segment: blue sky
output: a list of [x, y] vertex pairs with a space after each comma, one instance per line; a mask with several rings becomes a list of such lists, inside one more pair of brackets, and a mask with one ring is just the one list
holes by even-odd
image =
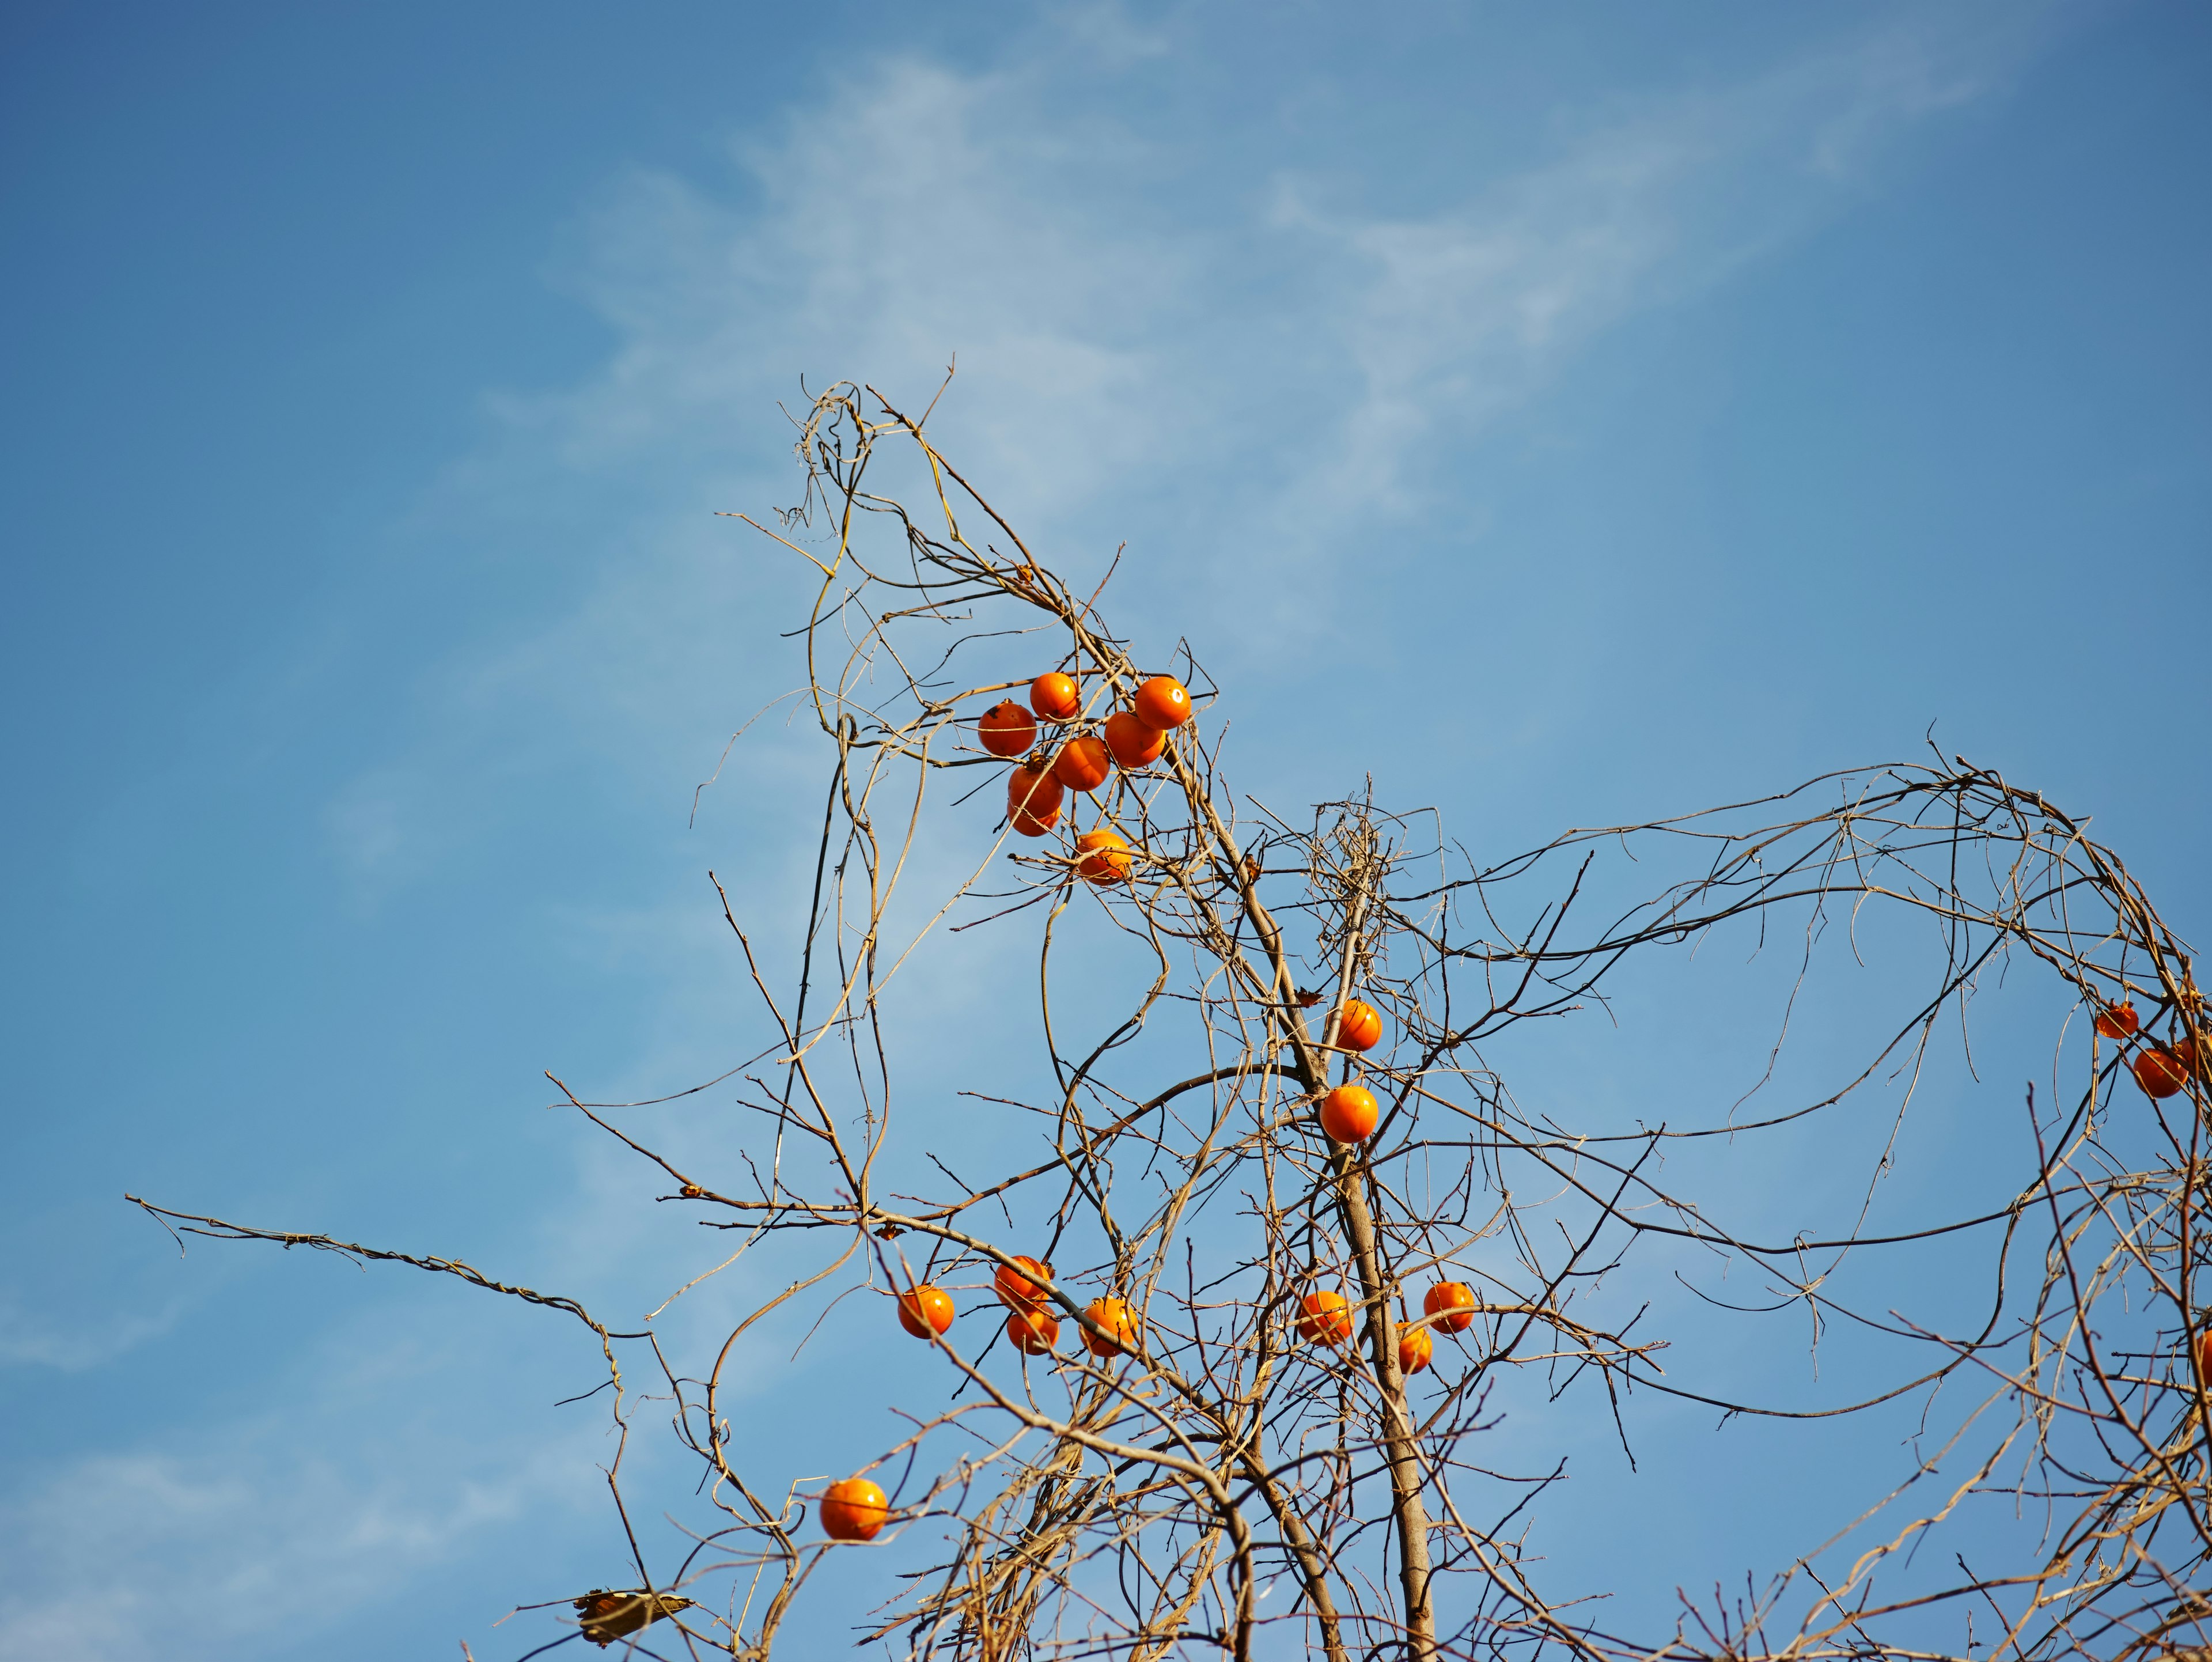
[[[645, 1180], [544, 1107], [544, 1067], [604, 1099], [696, 1082], [756, 1046], [702, 873], [714, 866], [775, 932], [821, 758], [797, 730], [748, 740], [686, 829], [691, 796], [738, 722], [792, 682], [793, 574], [724, 518], [793, 498], [782, 399], [844, 375], [924, 401], [957, 352], [939, 436], [1040, 548], [1085, 570], [1128, 542], [1116, 618], [1163, 648], [1184, 634], [1243, 703], [1236, 752], [1256, 794], [1299, 804], [1375, 780], [1496, 853], [1576, 825], [1664, 814], [1939, 742], [2093, 815], [2185, 934], [2205, 934], [2200, 708], [2212, 518], [2212, 14], [2185, 5], [1120, 7], [81, 7], [19, 3], [0, 24], [5, 549], [8, 1149], [20, 1181], [0, 1228], [0, 1658], [331, 1658], [520, 1653], [504, 1610], [619, 1575], [594, 1476], [601, 1422], [550, 1406], [592, 1362], [558, 1326], [418, 1279], [238, 1248], [175, 1253], [119, 1196], [438, 1252], [641, 1314], [698, 1265]], [[762, 1425], [823, 1462], [881, 1426], [862, 1351], [754, 1362]], [[997, 946], [970, 936], [937, 961], [936, 1015], [988, 1001]], [[1709, 1427], [1658, 1415], [1651, 1470], [1693, 1470]], [[1651, 1476], [1607, 1491], [1631, 1519], [1689, 1505]], [[921, 1076], [951, 1079], [964, 1062], [917, 1032]]]

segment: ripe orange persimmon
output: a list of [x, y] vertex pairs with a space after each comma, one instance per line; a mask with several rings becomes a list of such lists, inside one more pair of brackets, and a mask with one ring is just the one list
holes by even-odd
[[1094, 735], [1083, 735], [1068, 741], [1054, 764], [1054, 775], [1066, 788], [1086, 792], [1096, 790], [1109, 776], [1112, 764], [1109, 752], [1103, 740]]
[[1112, 1338], [1102, 1337], [1086, 1327], [1081, 1331], [1084, 1343], [1092, 1355], [1104, 1359], [1117, 1356], [1136, 1342], [1134, 1318], [1127, 1303], [1121, 1299], [1107, 1298], [1095, 1300], [1085, 1309], [1085, 1315]]
[[1048, 770], [1025, 761], [1011, 772], [1008, 782], [1008, 815], [1013, 831], [1025, 837], [1041, 837], [1049, 832], [1058, 822], [1065, 788]]
[[1081, 835], [1076, 839], [1077, 868], [1082, 877], [1095, 886], [1103, 886], [1127, 880], [1134, 864], [1127, 841], [1111, 829], [1099, 828]]
[[1352, 1320], [1346, 1298], [1340, 1293], [1324, 1290], [1306, 1294], [1302, 1301], [1303, 1312], [1296, 1325], [1299, 1337], [1310, 1343], [1337, 1346], [1345, 1343], [1352, 1335]]
[[1463, 1331], [1474, 1323], [1477, 1300], [1470, 1287], [1455, 1282], [1442, 1282], [1431, 1286], [1424, 1298], [1424, 1314], [1435, 1319], [1432, 1324], [1446, 1331], [1455, 1333]]
[[1421, 1372], [1430, 1365], [1433, 1353], [1433, 1341], [1427, 1328], [1423, 1326], [1404, 1330], [1399, 1343], [1398, 1351], [1401, 1373], [1409, 1376]]
[[2142, 1051], [2129, 1064], [2140, 1087], [2152, 1099], [2163, 1099], [2179, 1093], [2186, 1083], [2191, 1071], [2188, 1060], [2171, 1047], [2152, 1047]]
[[1103, 737], [1115, 762], [1126, 770], [1146, 767], [1162, 753], [1165, 740], [1164, 733], [1146, 724], [1140, 717], [1129, 711], [1117, 711], [1108, 717], [1103, 726]]
[[978, 723], [979, 739], [984, 749], [994, 756], [1010, 757], [1023, 754], [1035, 744], [1037, 730], [1036, 722], [1030, 711], [1009, 698], [989, 709]]
[[917, 1338], [927, 1339], [933, 1331], [939, 1334], [948, 1331], [955, 1318], [955, 1306], [950, 1295], [933, 1285], [923, 1284], [897, 1295], [896, 1303], [899, 1319], [906, 1332]]
[[1170, 677], [1160, 676], [1146, 680], [1137, 690], [1132, 701], [1134, 713], [1149, 726], [1165, 732], [1189, 720], [1192, 711], [1189, 696], [1182, 684]]
[[1000, 1266], [994, 1276], [994, 1289], [1001, 1303], [1016, 1311], [1038, 1308], [1045, 1296], [1039, 1286], [1020, 1272], [1024, 1269], [1042, 1280], [1048, 1281], [1054, 1273], [1051, 1266], [1027, 1255], [1016, 1257], [1013, 1267]]
[[1042, 1309], [1018, 1309], [1010, 1313], [1006, 1325], [1008, 1336], [1017, 1349], [1028, 1355], [1045, 1355], [1051, 1352], [1056, 1345], [1060, 1324], [1055, 1318]]
[[2196, 1346], [2196, 1355], [2198, 1374], [2209, 1385], [2212, 1385], [2212, 1329], [2208, 1329], [2198, 1335]]
[[2108, 1038], [2122, 1038], [2136, 1032], [2139, 1024], [2139, 1016], [2130, 1000], [2118, 1005], [2109, 1005], [2100, 1008], [2094, 1020], [2096, 1033]]
[[863, 1542], [873, 1539], [889, 1517], [885, 1492], [872, 1482], [857, 1476], [830, 1485], [819, 1504], [819, 1519], [824, 1533], [835, 1540]]
[[1009, 774], [1007, 784], [1008, 807], [1010, 814], [1025, 812], [1039, 817], [1056, 813], [1065, 796], [1065, 788], [1047, 765], [1026, 761], [1017, 765]]
[[1382, 1035], [1382, 1016], [1372, 1006], [1357, 999], [1348, 1001], [1340, 1008], [1337, 1030], [1337, 1044], [1351, 1050], [1364, 1051], [1374, 1047]]
[[1379, 1117], [1379, 1104], [1374, 1095], [1362, 1086], [1346, 1084], [1333, 1088], [1322, 1100], [1320, 1117], [1323, 1131], [1333, 1141], [1347, 1146], [1362, 1142], [1373, 1132]]
[[1030, 707], [1037, 715], [1052, 721], [1062, 722], [1073, 719], [1080, 711], [1082, 700], [1078, 685], [1072, 677], [1061, 672], [1050, 672], [1037, 678], [1031, 685], [1030, 694]]

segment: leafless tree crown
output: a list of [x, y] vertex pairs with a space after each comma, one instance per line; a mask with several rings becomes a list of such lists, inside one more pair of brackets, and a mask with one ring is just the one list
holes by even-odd
[[[830, 751], [826, 805], [795, 964], [763, 962], [751, 896], [714, 888], [776, 1043], [732, 1075], [754, 1131], [727, 1169], [689, 1170], [648, 1146], [632, 1105], [564, 1101], [641, 1161], [713, 1232], [702, 1276], [778, 1240], [806, 1267], [701, 1358], [465, 1265], [143, 1206], [181, 1229], [404, 1262], [566, 1312], [597, 1337], [622, 1438], [647, 1402], [697, 1463], [715, 1521], [647, 1549], [615, 1459], [608, 1479], [639, 1585], [577, 1601], [578, 1637], [659, 1654], [766, 1656], [825, 1554], [895, 1550], [865, 1641], [912, 1658], [1405, 1657], [2128, 1659], [2205, 1645], [2207, 1325], [2195, 1302], [2204, 1032], [2189, 954], [2115, 855], [2044, 797], [1957, 759], [1837, 772], [1756, 802], [1586, 831], [1485, 865], [1449, 839], [1433, 812], [1392, 813], [1364, 794], [1289, 819], [1231, 790], [1218, 765], [1231, 697], [1188, 654], [1139, 660], [1088, 593], [1039, 559], [909, 417], [849, 383], [824, 393], [798, 422], [807, 495], [768, 535], [819, 574], [803, 635], [810, 704]], [[1689, 1399], [1703, 1415], [1817, 1421], [1917, 1403], [1921, 1428], [1893, 1495], [1731, 1594], [1688, 1597], [1673, 1614], [1611, 1614], [1601, 1568], [1531, 1543], [1563, 1458], [1510, 1470], [1484, 1451], [1504, 1400], [1528, 1385], [1632, 1440], [1638, 1401]], [[1572, 1039], [1636, 963], [1722, 939], [1781, 954], [1805, 999], [1817, 953], [1847, 952], [1886, 915], [1917, 922], [1902, 1017], [1838, 1079], [1779, 1104], [1772, 1088], [1697, 1124], [1580, 1123], [1523, 1108], [1494, 1059]], [[763, 1318], [858, 1288], [824, 1318], [874, 1323], [920, 1362], [894, 1382], [910, 1434], [850, 1462], [888, 1492], [889, 1524], [868, 1547], [828, 1543], [732, 1425], [729, 1373]], [[1940, 1183], [1911, 1227], [1873, 1227], [1874, 1196], [1933, 1047], [2007, 971], [2029, 975], [2079, 1008], [2054, 1040], [2050, 1085], [1982, 1137], [2020, 1152], [2024, 1183], [1976, 1210]], [[1028, 930], [1037, 966], [994, 994], [994, 1045], [1036, 1044], [1031, 1149], [954, 1176], [926, 1111], [899, 1099], [886, 1011], [946, 930]], [[1009, 764], [979, 749], [978, 714], [1054, 668], [1078, 681], [1082, 714], [1038, 729], [1041, 764], [1170, 673], [1199, 707], [1148, 767], [1117, 770], [1040, 836], [988, 830]], [[1801, 1312], [1827, 1345], [1864, 1336], [1903, 1365], [1856, 1401], [1792, 1407], [1733, 1396], [1659, 1330], [1642, 1263], [1708, 1300]], [[1752, 1230], [1739, 1222], [1768, 1140], [1870, 1116], [1887, 1128], [1846, 1227]], [[988, 1294], [940, 1336], [900, 1335], [890, 1300], [921, 1284], [979, 1289], [1026, 1269], [1058, 1344], [1024, 1355]], [[1848, 1300], [1848, 1268], [1871, 1256], [1905, 1272], [1984, 1277], [1973, 1320], [1949, 1330]], [[1150, 965], [1111, 1004], [1054, 948], [1114, 931]], [[1353, 1081], [1379, 1099], [1380, 1126], [1355, 1144], [1323, 1135], [1316, 1105]], [[915, 876], [958, 837], [974, 854], [968, 876], [917, 896]], [[1383, 1041], [1364, 1052], [1340, 1042], [1339, 1012], [1355, 998], [1382, 1014]], [[869, 484], [892, 454], [923, 485], [910, 507]], [[1342, 1295], [1351, 1334], [1334, 1343], [1305, 1300]], [[1076, 834], [1104, 828], [1129, 851], [1085, 866]], [[2008, 1560], [1971, 1563], [1965, 1544], [1995, 1539]], [[1644, 873], [1657, 892], [1606, 901]], [[2014, 1525], [1972, 1534], [1992, 1507]]]

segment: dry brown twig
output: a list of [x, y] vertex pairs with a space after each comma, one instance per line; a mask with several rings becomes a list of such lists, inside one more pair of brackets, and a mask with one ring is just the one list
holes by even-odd
[[[976, 710], [1051, 659], [1081, 681], [1085, 713], [1041, 734], [1042, 761], [1127, 702], [1146, 673], [1085, 594], [1033, 554], [910, 418], [849, 383], [822, 395], [799, 423], [808, 496], [785, 522], [826, 512], [825, 551], [804, 554], [821, 576], [805, 635], [811, 706], [836, 753], [800, 961], [781, 996], [726, 893], [723, 910], [778, 1039], [773, 1065], [750, 1075], [764, 1141], [736, 1170], [691, 1172], [562, 1086], [568, 1106], [653, 1164], [745, 1254], [785, 1241], [812, 1255], [785, 1290], [736, 1324], [704, 1369], [676, 1366], [650, 1332], [614, 1333], [573, 1302], [498, 1282], [463, 1265], [139, 1205], [184, 1231], [397, 1260], [574, 1315], [599, 1337], [626, 1438], [625, 1347], [647, 1358], [720, 1519], [668, 1563], [638, 1546], [616, 1464], [608, 1479], [641, 1579], [590, 1635], [639, 1646], [665, 1626], [690, 1652], [766, 1659], [826, 1544], [805, 1538], [795, 1503], [763, 1501], [732, 1447], [724, 1380], [759, 1322], [856, 1279], [889, 1294], [921, 1276], [994, 1275], [1024, 1254], [1081, 1268], [1035, 1277], [1074, 1342], [1027, 1364], [987, 1348], [999, 1318], [972, 1314], [939, 1339], [946, 1397], [865, 1470], [896, 1476], [889, 1540], [947, 1525], [945, 1551], [866, 1631], [908, 1656], [1152, 1658], [1206, 1653], [1618, 1659], [2189, 1655], [2207, 1639], [2206, 1385], [2197, 1367], [2203, 1069], [2156, 1101], [2136, 1091], [2127, 1066], [2160, 1044], [2206, 1054], [2191, 957], [2114, 855], [2040, 796], [1956, 759], [1830, 774], [1777, 797], [1657, 822], [1581, 831], [1486, 868], [1366, 798], [1322, 805], [1302, 829], [1233, 795], [1218, 774], [1212, 711], [1171, 732], [1159, 761], [1074, 800], [1067, 828], [1013, 843], [1014, 889], [987, 894], [988, 857], [949, 892], [897, 902], [941, 793], [975, 783]], [[1811, 1422], [1971, 1385], [1979, 1393], [1895, 1495], [1736, 1602], [1692, 1608], [1660, 1632], [1613, 1631], [1560, 1567], [1532, 1562], [1528, 1510], [1558, 1474], [1500, 1476], [1473, 1457], [1493, 1390], [1524, 1377], [1620, 1414], [1638, 1392]], [[1939, 950], [1904, 1020], [1842, 1086], [1782, 1112], [1689, 1127], [1571, 1127], [1525, 1113], [1486, 1057], [1510, 1030], [1603, 999], [1623, 965], [1735, 928], [1802, 929], [1808, 965], [1831, 921], [1872, 929], [1878, 908], [1933, 924]], [[2026, 960], [2097, 1011], [2132, 1001], [2141, 1029], [2060, 1049], [2074, 1099], [2027, 1117], [2026, 1181], [1998, 1207], [1873, 1231], [1871, 1196], [1841, 1233], [1759, 1239], [1728, 1224], [1741, 1173], [1696, 1192], [1697, 1155], [1850, 1113], [1901, 1075], [1900, 1120], [1939, 1024], [2005, 964]], [[948, 1188], [921, 1117], [895, 1110], [883, 1011], [926, 941], [959, 907], [1043, 922], [1038, 990], [1047, 1148]], [[1668, 1342], [1607, 1315], [1600, 1282], [1669, 1251], [1745, 1268], [1825, 1332], [1841, 1321], [1923, 1357], [1858, 1401], [1817, 1409], [1726, 1399], [1662, 1370]], [[1993, 1241], [1984, 1319], [1954, 1332], [1848, 1304], [1832, 1288], [1868, 1253], [1949, 1266], [1961, 1236]], [[1143, 948], [1155, 968], [1115, 1026], [1056, 1008], [1054, 953], [1079, 906]], [[1935, 1574], [1907, 1562], [1989, 1498], [2045, 1508], [2045, 1536], [2002, 1568]], [[1626, 843], [1692, 855], [1695, 873], [1588, 925], [1604, 849]], [[1382, 1100], [1382, 1129], [1362, 1144], [1334, 1144], [1316, 1123], [1321, 1097], [1360, 1079]], [[1419, 1294], [1440, 1279], [1475, 1289], [1425, 1379], [1402, 1371], [1421, 1334], [1446, 1336]], [[1120, 881], [1082, 881], [1071, 838], [1079, 817], [1123, 837], [1132, 865]], [[1301, 1300], [1341, 1288], [1357, 1322], [1349, 1344], [1303, 1342]], [[1355, 997], [1382, 1011], [1393, 1038], [1364, 1055], [1339, 1043], [1339, 1013]], [[891, 450], [919, 464], [921, 513], [863, 483]], [[1091, 1306], [1124, 1300], [1135, 1327], [1109, 1331]], [[1000, 667], [962, 687], [955, 667], [980, 656]]]

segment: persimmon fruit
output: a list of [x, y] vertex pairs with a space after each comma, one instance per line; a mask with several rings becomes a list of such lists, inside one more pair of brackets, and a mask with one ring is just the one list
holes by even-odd
[[2108, 1038], [2118, 1039], [2136, 1032], [2139, 1024], [2139, 1016], [2131, 1001], [2117, 1005], [2107, 1005], [2100, 1009], [2094, 1020], [2094, 1027], [2097, 1034]]
[[1049, 1281], [1053, 1274], [1052, 1266], [1024, 1254], [1015, 1258], [1012, 1266], [1001, 1265], [995, 1273], [994, 1285], [997, 1296], [1008, 1308], [1018, 1311], [1036, 1309], [1045, 1296], [1038, 1284], [1020, 1272], [1025, 1269], [1040, 1281]]
[[1193, 712], [1188, 693], [1180, 682], [1170, 677], [1158, 675], [1146, 681], [1137, 689], [1132, 702], [1134, 713], [1149, 726], [1164, 732], [1187, 722]]
[[1065, 797], [1065, 788], [1048, 766], [1026, 761], [1017, 765], [1008, 775], [1007, 793], [1009, 813], [1025, 812], [1038, 816], [1056, 813]]
[[1034, 746], [1038, 728], [1032, 713], [1010, 698], [988, 709], [978, 723], [979, 738], [983, 748], [992, 755], [1001, 757], [1022, 755]]
[[1309, 1343], [1339, 1347], [1350, 1339], [1352, 1330], [1352, 1319], [1345, 1295], [1334, 1291], [1323, 1290], [1307, 1294], [1301, 1301], [1303, 1312], [1296, 1324], [1298, 1336]]
[[1400, 1340], [1398, 1352], [1401, 1373], [1409, 1377], [1424, 1370], [1431, 1364], [1433, 1354], [1433, 1339], [1425, 1325], [1406, 1329]]
[[1027, 1355], [1049, 1355], [1056, 1345], [1059, 1334], [1059, 1323], [1054, 1316], [1042, 1309], [1016, 1309], [1010, 1313], [1006, 1325], [1008, 1336], [1017, 1349]]
[[1337, 1044], [1352, 1050], [1364, 1051], [1373, 1047], [1382, 1038], [1382, 1023], [1381, 1014], [1372, 1005], [1355, 999], [1346, 1001], [1338, 1014]]
[[2188, 1061], [2172, 1047], [2154, 1047], [2144, 1050], [2129, 1064], [2139, 1087], [2154, 1099], [2160, 1099], [2178, 1093], [2187, 1082], [2191, 1070]]
[[1333, 1088], [1322, 1100], [1320, 1117], [1322, 1128], [1331, 1141], [1341, 1145], [1354, 1145], [1364, 1141], [1374, 1131], [1379, 1117], [1379, 1105], [1374, 1094], [1362, 1086], [1346, 1084]]
[[1048, 769], [1025, 762], [1014, 768], [1008, 780], [1008, 815], [1012, 829], [1018, 834], [1031, 837], [1045, 836], [1057, 825], [1065, 788]]
[[1070, 740], [1062, 749], [1053, 767], [1054, 776], [1068, 789], [1085, 792], [1094, 791], [1109, 778], [1113, 763], [1105, 741], [1094, 735], [1082, 735]]
[[856, 1476], [830, 1485], [819, 1504], [819, 1518], [823, 1532], [835, 1540], [865, 1542], [872, 1539], [888, 1519], [888, 1502], [884, 1491], [873, 1482]]
[[1100, 828], [1082, 834], [1076, 841], [1078, 874], [1094, 886], [1103, 886], [1127, 880], [1134, 862], [1126, 839], [1110, 829]]
[[1093, 1355], [1102, 1358], [1116, 1357], [1135, 1343], [1135, 1319], [1126, 1301], [1113, 1297], [1094, 1300], [1085, 1311], [1085, 1317], [1111, 1337], [1103, 1337], [1085, 1326], [1082, 1330], [1083, 1342]]
[[1082, 701], [1078, 684], [1071, 676], [1060, 672], [1050, 672], [1037, 678], [1030, 685], [1030, 706], [1038, 716], [1054, 722], [1064, 722], [1073, 719], [1080, 713]]
[[2198, 1375], [2209, 1386], [2212, 1386], [2212, 1328], [2199, 1333], [2196, 1343], [2195, 1353]]
[[1132, 711], [1121, 710], [1109, 715], [1103, 725], [1103, 737], [1114, 761], [1121, 767], [1133, 770], [1147, 766], [1159, 757], [1164, 748], [1165, 736], [1162, 730], [1151, 727]]
[[1441, 1282], [1431, 1286], [1424, 1298], [1424, 1314], [1433, 1318], [1433, 1325], [1450, 1333], [1465, 1331], [1474, 1321], [1476, 1300], [1472, 1289], [1466, 1284], [1455, 1282]]
[[934, 1285], [922, 1284], [897, 1295], [896, 1305], [900, 1324], [910, 1336], [923, 1339], [948, 1331], [955, 1318], [955, 1306], [950, 1295]]

